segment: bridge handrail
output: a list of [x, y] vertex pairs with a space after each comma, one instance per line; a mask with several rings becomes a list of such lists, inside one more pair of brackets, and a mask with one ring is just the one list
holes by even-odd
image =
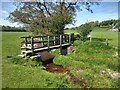
[[30, 37], [38, 38], [50, 36], [50, 37], [55, 36], [61, 36], [59, 35], [65, 36], [70, 34], [57, 34], [55, 35], [47, 35], [35, 36], [23, 36], [20, 38], [32, 38]]
[[[24, 36], [20, 38], [24, 38], [25, 40], [25, 42], [24, 42], [27, 48], [27, 44], [31, 44], [31, 49], [34, 54], [34, 49], [36, 49], [34, 46], [35, 43], [43, 43], [47, 42], [48, 52], [50, 49], [50, 45], [51, 47], [50, 42], [53, 42], [55, 46], [56, 45], [58, 44], [55, 44], [59, 42], [60, 47], [62, 47], [62, 44], [69, 43], [67, 44], [72, 44], [74, 39], [74, 34], [73, 33], [71, 34], [64, 34], [54, 35], [50, 35], [36, 36]], [[41, 38], [42, 40], [40, 41], [35, 41], [35, 38]], [[28, 41], [27, 38], [28, 39], [30, 39], [29, 43]], [[46, 38], [46, 40], [43, 40], [44, 39], [42, 38]], [[53, 39], [50, 38], [51, 36], [52, 38]], [[55, 38], [58, 37], [57, 39]], [[64, 38], [63, 39], [63, 37], [64, 37]], [[59, 40], [59, 41], [58, 42], [58, 40]], [[40, 48], [41, 48], [41, 47], [40, 46]], [[27, 50], [27, 49], [26, 48], [26, 50]]]

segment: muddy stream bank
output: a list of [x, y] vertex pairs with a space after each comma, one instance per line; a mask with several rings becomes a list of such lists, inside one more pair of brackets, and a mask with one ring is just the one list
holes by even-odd
[[53, 73], [57, 73], [60, 74], [58, 73], [65, 74], [67, 76], [67, 80], [73, 83], [78, 85], [83, 88], [89, 88], [89, 85], [88, 87], [85, 81], [81, 79], [81, 80], [77, 78], [72, 74], [68, 68], [66, 68], [62, 65], [58, 65], [53, 63], [48, 63], [50, 64], [42, 65], [44, 66], [46, 71]]
[[76, 84], [81, 87], [84, 88], [88, 88], [89, 87], [85, 81], [86, 80], [76, 78], [70, 71], [71, 70], [67, 68], [62, 65], [54, 64], [53, 59], [54, 59], [54, 55], [50, 53], [46, 52], [41, 52], [43, 53], [38, 53], [41, 55], [41, 59], [43, 63], [43, 67], [44, 66], [46, 71], [53, 73], [58, 73], [59, 75], [59, 73], [67, 75], [66, 76], [68, 81], [72, 82], [72, 83]]
[[62, 65], [54, 64], [53, 59], [54, 59], [54, 55], [50, 53], [46, 52], [41, 52], [43, 53], [38, 53], [41, 55], [41, 59], [43, 63], [43, 67], [44, 66], [46, 71], [53, 73], [60, 74], [58, 73], [65, 74], [67, 76], [67, 80], [73, 83], [78, 85], [83, 88], [91, 88], [86, 84], [85, 80], [76, 78], [71, 72], [70, 69], [67, 68]]

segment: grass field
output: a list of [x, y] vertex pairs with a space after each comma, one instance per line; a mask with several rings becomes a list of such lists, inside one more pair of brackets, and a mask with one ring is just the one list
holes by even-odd
[[97, 38], [106, 39], [106, 38], [110, 40], [108, 41], [110, 46], [118, 47], [118, 34], [120, 34], [120, 32], [115, 32], [107, 31], [110, 29], [104, 28], [106, 29], [102, 28], [104, 29], [96, 28], [92, 31], [91, 35], [93, 38]]
[[[118, 34], [120, 34], [120, 32], [118, 33], [119, 32], [115, 32], [107, 31], [110, 29], [106, 28], [93, 28], [95, 29], [91, 32], [91, 36], [93, 39], [94, 41], [94, 38], [98, 38], [95, 40], [99, 40], [98, 41], [103, 39], [107, 39], [106, 38], [110, 40], [108, 42], [110, 46], [118, 47]], [[69, 34], [70, 33], [79, 34], [77, 30], [66, 30], [65, 33]], [[102, 41], [105, 42], [105, 40]]]
[[[65, 56], [63, 56], [59, 55], [59, 50], [52, 52], [55, 56], [54, 61], [54, 63], [59, 64], [61, 64], [71, 70], [71, 72], [76, 78], [84, 80], [88, 86], [95, 88], [118, 88], [119, 86], [118, 81], [117, 79], [113, 79], [108, 73], [104, 74], [101, 74], [101, 71], [104, 70], [111, 70], [112, 73], [117, 72], [118, 68], [118, 57], [114, 57], [113, 55], [118, 51], [114, 49], [108, 46], [108, 48], [104, 43], [98, 42], [93, 42], [91, 43], [87, 42], [83, 43], [79, 41], [75, 41], [74, 45], [71, 47], [75, 48], [76, 52], [74, 53], [69, 54]], [[17, 64], [12, 63], [11, 61], [12, 57], [14, 57], [20, 54], [20, 40], [21, 42], [20, 36], [28, 35], [28, 33], [14, 33], [12, 32], [8, 33], [4, 32], [3, 34], [2, 32], [2, 67], [2, 87], [5, 88], [76, 88], [80, 87], [79, 85], [75, 84], [72, 82], [67, 80], [67, 76], [64, 74], [56, 74], [48, 72], [44, 70], [43, 71], [43, 66], [35, 67], [25, 66]], [[100, 34], [96, 31], [94, 31], [93, 35], [96, 36], [94, 35], [99, 36], [96, 34]], [[115, 42], [110, 44], [116, 45], [117, 41], [114, 41]], [[113, 40], [117, 37], [114, 37], [115, 38], [111, 40]], [[113, 37], [112, 35], [111, 38], [113, 38]]]
[[65, 30], [64, 34], [65, 33], [67, 34], [71, 33], [78, 34], [78, 31], [76, 30], [71, 30], [73, 29], [69, 30]]

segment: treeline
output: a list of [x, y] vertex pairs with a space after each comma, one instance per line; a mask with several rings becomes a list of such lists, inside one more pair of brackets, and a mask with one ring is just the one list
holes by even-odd
[[[115, 20], [113, 19], [111, 20], [107, 20], [100, 22], [98, 21], [86, 22], [89, 23], [93, 28], [98, 27], [104, 27], [113, 28], [111, 27], [116, 26], [116, 29], [119, 25], [118, 21], [119, 23], [119, 20]], [[74, 30], [78, 30], [82, 25], [85, 25], [83, 24], [77, 27], [71, 28], [70, 29]], [[65, 28], [67, 29], [65, 30], [69, 30], [69, 28]]]
[[103, 21], [99, 23], [99, 26], [116, 26], [114, 25], [118, 24], [118, 20], [105, 20], [107, 21]]
[[26, 31], [24, 27], [17, 27], [5, 26], [1, 26], [0, 31], [5, 32], [27, 32], [27, 29]]

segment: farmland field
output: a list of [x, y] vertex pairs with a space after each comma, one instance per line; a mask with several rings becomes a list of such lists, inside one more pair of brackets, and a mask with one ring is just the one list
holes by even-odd
[[[54, 63], [58, 64], [62, 64], [65, 67], [69, 69], [74, 76], [80, 80], [82, 80], [81, 79], [85, 81], [87, 86], [95, 88], [117, 88], [119, 87], [117, 79], [112, 78], [110, 74], [108, 73], [103, 74], [100, 72], [109, 70], [113, 73], [117, 73], [118, 69], [118, 57], [113, 55], [117, 52], [117, 50], [105, 45], [105, 44], [100, 42], [94, 41], [90, 43], [89, 41], [83, 43], [79, 41], [75, 41], [72, 47], [73, 48], [75, 49], [75, 52], [64, 56], [59, 55], [59, 50], [54, 51], [50, 51], [55, 55], [54, 62]], [[28, 33], [14, 32], [3, 32], [2, 35], [2, 87], [5, 88], [75, 88], [82, 87], [81, 84], [83, 83], [76, 84], [72, 82], [67, 79], [69, 77], [65, 74], [57, 74], [48, 72], [43, 69], [45, 67], [41, 66], [33, 67], [29, 66], [25, 66], [18, 64], [12, 63], [12, 59], [19, 54], [20, 54], [20, 44], [21, 40], [20, 37], [26, 35], [30, 34]], [[98, 31], [96, 31], [96, 30], [92, 32], [92, 36], [102, 38], [100, 37], [106, 38], [106, 36], [105, 32], [106, 32], [108, 36], [111, 40], [109, 45], [116, 46], [118, 45], [118, 39], [116, 35], [119, 35], [115, 32]]]
[[[107, 31], [110, 29], [106, 28], [93, 28], [95, 29], [91, 32], [91, 36], [94, 40], [94, 38], [98, 38], [98, 40], [101, 39], [106, 39], [106, 38], [110, 40], [108, 42], [110, 46], [118, 47], [118, 34], [120, 34], [120, 32], [118, 33], [119, 32], [115, 32]], [[66, 30], [65, 33], [71, 33], [78, 34], [78, 31], [76, 30]]]

